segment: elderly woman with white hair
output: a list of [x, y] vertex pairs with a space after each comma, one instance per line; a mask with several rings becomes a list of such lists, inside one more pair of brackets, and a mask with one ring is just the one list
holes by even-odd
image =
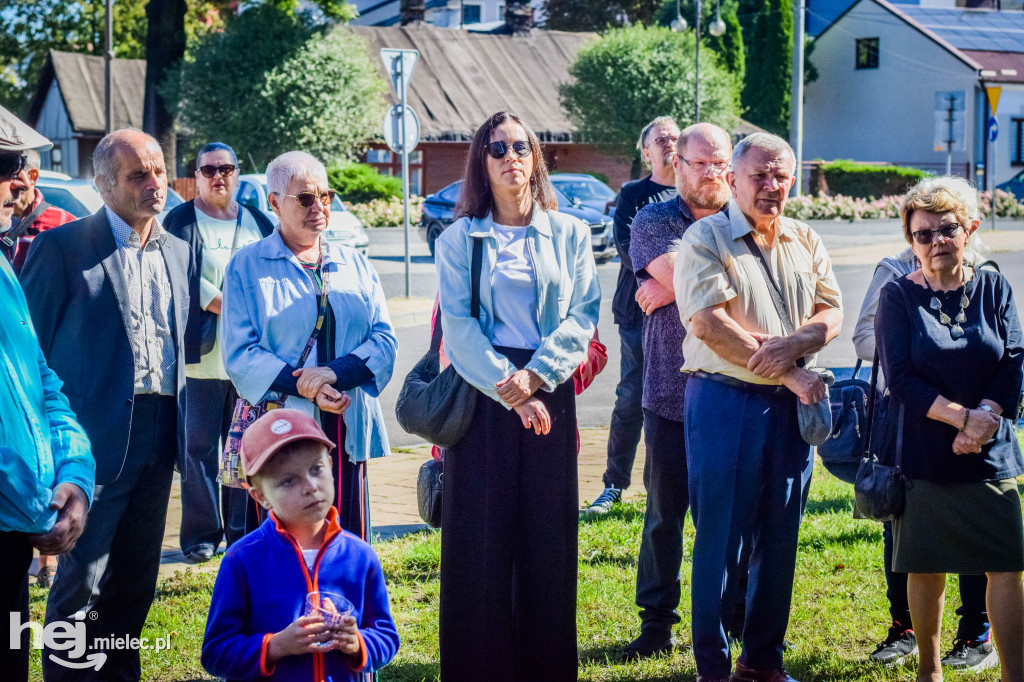
[[[283, 398], [286, 407], [301, 409], [318, 416], [326, 434], [338, 445], [332, 452], [336, 494], [333, 501], [341, 527], [365, 540], [370, 541], [369, 504], [365, 461], [390, 453], [378, 396], [392, 376], [398, 343], [391, 324], [379, 278], [366, 258], [353, 249], [329, 243], [324, 237], [335, 192], [329, 188], [325, 166], [308, 153], [294, 151], [279, 155], [266, 170], [269, 203], [281, 223], [272, 235], [239, 250], [228, 265], [225, 275], [222, 321], [223, 341], [222, 350], [227, 371], [239, 394], [252, 403], [269, 398]], [[314, 344], [301, 368], [297, 366], [307, 345]]]

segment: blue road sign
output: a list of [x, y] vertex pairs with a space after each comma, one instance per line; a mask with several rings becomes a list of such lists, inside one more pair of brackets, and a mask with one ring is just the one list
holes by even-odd
[[992, 142], [996, 141], [998, 134], [999, 129], [998, 125], [997, 120], [994, 116], [990, 116], [988, 120], [987, 129], [987, 136], [989, 141]]

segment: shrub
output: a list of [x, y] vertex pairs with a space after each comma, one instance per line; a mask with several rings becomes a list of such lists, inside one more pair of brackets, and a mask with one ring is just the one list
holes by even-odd
[[[899, 219], [899, 207], [903, 200], [903, 195], [894, 195], [884, 196], [877, 199], [866, 199], [839, 195], [830, 196], [820, 191], [816, 196], [805, 195], [787, 200], [784, 215], [799, 220], [846, 220], [850, 221], [872, 219]], [[1011, 194], [997, 189], [996, 194], [996, 216], [1000, 218], [1024, 218], [1024, 202], [1019, 201]], [[988, 216], [991, 209], [991, 192], [982, 192], [978, 197], [981, 216]]]
[[343, 201], [358, 203], [366, 203], [376, 199], [386, 200], [401, 196], [402, 188], [401, 179], [397, 177], [382, 175], [368, 164], [355, 163], [343, 167], [331, 166], [328, 170], [328, 181], [330, 186], [336, 190]]
[[[403, 226], [403, 203], [401, 197], [392, 197], [388, 199], [374, 199], [366, 203], [354, 203], [349, 205], [349, 209], [362, 223], [366, 228], [375, 227], [392, 227]], [[422, 215], [423, 197], [411, 194], [409, 203], [410, 213], [410, 225], [414, 227], [419, 223]]]
[[[903, 194], [910, 186], [929, 175], [926, 171], [920, 169], [904, 167], [862, 164], [849, 160], [840, 159], [821, 164], [815, 171], [811, 181], [812, 187], [819, 187], [830, 194], [861, 198], [871, 198]], [[822, 176], [824, 180], [824, 188], [821, 184]]]

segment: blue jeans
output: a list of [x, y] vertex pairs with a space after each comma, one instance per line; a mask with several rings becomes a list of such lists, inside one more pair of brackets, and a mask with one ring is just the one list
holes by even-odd
[[709, 379], [693, 377], [687, 381], [684, 414], [691, 509], [696, 529], [691, 579], [693, 644], [698, 674], [707, 677], [728, 677], [732, 668], [724, 618], [732, 612], [728, 587], [738, 576], [745, 537], [751, 540], [741, 663], [760, 671], [782, 667], [782, 650], [791, 604], [799, 528], [814, 465], [811, 450], [799, 434], [795, 395], [781, 388], [769, 393], [732, 387]]
[[642, 408], [643, 370], [642, 325], [627, 327], [619, 325], [618, 329], [620, 340], [620, 379], [616, 389], [616, 398], [611, 418], [607, 451], [607, 465], [603, 480], [605, 485], [623, 489], [628, 488], [631, 482], [631, 474], [644, 420], [644, 412]]
[[[961, 606], [955, 611], [960, 618], [956, 638], [973, 642], [988, 641], [990, 637], [990, 625], [988, 621], [986, 602], [987, 576], [983, 574], [974, 575], [965, 574], [959, 576], [959, 587]], [[907, 592], [907, 574], [891, 571], [893, 546], [892, 523], [887, 521], [883, 526], [884, 567], [890, 614], [894, 626], [902, 629], [913, 628], [909, 608]]]
[[229, 429], [237, 394], [229, 380], [187, 378], [187, 441], [184, 462], [186, 471], [182, 481], [182, 516], [180, 532], [180, 547], [186, 555], [205, 548], [215, 552], [226, 533], [228, 545], [245, 535], [245, 518], [248, 494], [242, 489], [224, 487], [223, 492], [217, 478], [221, 451]]

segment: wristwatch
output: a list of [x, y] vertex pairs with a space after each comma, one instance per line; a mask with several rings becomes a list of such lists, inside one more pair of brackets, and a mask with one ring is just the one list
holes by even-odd
[[982, 410], [990, 413], [994, 414], [994, 410], [993, 409], [990, 405], [986, 404], [980, 404], [976, 409]]

